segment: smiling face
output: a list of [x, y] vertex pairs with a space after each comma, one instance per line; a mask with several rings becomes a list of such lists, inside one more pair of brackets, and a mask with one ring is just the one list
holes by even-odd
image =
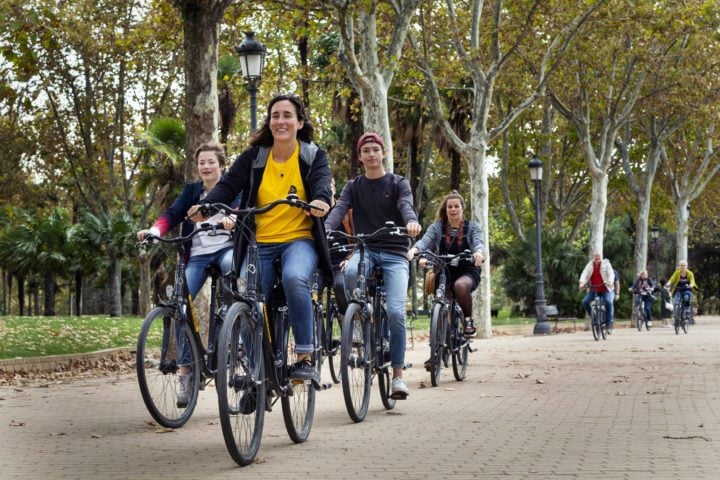
[[299, 120], [297, 111], [295, 105], [288, 100], [281, 100], [272, 105], [270, 116], [270, 122], [269, 124], [272, 135], [275, 142], [285, 142], [296, 141], [297, 133], [303, 126], [303, 121]]
[[593, 251], [592, 255], [592, 259], [593, 263], [597, 265], [601, 263], [602, 261], [602, 256], [600, 252], [598, 251]]
[[197, 156], [197, 166], [200, 177], [206, 187], [208, 186], [212, 187], [217, 183], [222, 173], [222, 169], [215, 152], [213, 151], [202, 151]]
[[455, 198], [449, 198], [446, 204], [446, 212], [448, 220], [452, 223], [457, 223], [462, 221], [464, 212], [462, 203], [459, 199]]

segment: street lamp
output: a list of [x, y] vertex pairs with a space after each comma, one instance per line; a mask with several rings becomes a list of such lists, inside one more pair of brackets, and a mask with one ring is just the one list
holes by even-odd
[[264, 46], [254, 38], [254, 31], [245, 32], [246, 37], [239, 46], [236, 47], [236, 51], [240, 58], [241, 67], [244, 79], [248, 82], [248, 89], [250, 93], [251, 121], [251, 131], [254, 132], [257, 127], [257, 92], [261, 80], [266, 50]]
[[531, 179], [534, 183], [535, 191], [536, 247], [537, 266], [536, 267], [536, 297], [535, 301], [536, 315], [536, 322], [533, 332], [535, 334], [546, 334], [550, 333], [550, 326], [547, 319], [546, 308], [546, 302], [544, 290], [544, 280], [542, 268], [541, 226], [540, 211], [540, 192], [542, 177], [542, 161], [534, 154], [528, 165], [530, 172]]
[[660, 228], [656, 225], [651, 226], [651, 235], [653, 242], [653, 248], [655, 268], [655, 281], [657, 282], [659, 278], [659, 265], [658, 260], [657, 243], [658, 241]]

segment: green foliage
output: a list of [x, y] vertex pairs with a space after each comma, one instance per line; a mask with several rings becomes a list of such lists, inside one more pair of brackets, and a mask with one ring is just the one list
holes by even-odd
[[[547, 303], [557, 305], [560, 314], [564, 316], [582, 315], [582, 308], [580, 302], [580, 295], [577, 288], [579, 276], [587, 260], [584, 252], [574, 245], [568, 245], [564, 239], [556, 237], [543, 238], [542, 245], [543, 271], [545, 279], [545, 295]], [[518, 309], [526, 315], [534, 315], [534, 308], [536, 284], [536, 267], [535, 240], [533, 236], [524, 241], [517, 240], [509, 246], [504, 272], [505, 276], [504, 281], [505, 290], [509, 298], [518, 303]]]

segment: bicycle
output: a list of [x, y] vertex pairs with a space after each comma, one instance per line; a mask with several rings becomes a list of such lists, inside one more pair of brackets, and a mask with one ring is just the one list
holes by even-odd
[[605, 340], [610, 328], [607, 322], [607, 317], [606, 306], [604, 297], [596, 290], [604, 285], [587, 285], [587, 286], [591, 292], [596, 293], [591, 303], [591, 327], [595, 341], [599, 341], [600, 337]]
[[[207, 349], [203, 346], [196, 310], [188, 292], [185, 274], [185, 263], [186, 243], [200, 232], [208, 232], [212, 235], [230, 234], [222, 230], [222, 224], [212, 225], [204, 224], [185, 237], [163, 238], [148, 234], [139, 246], [146, 247], [156, 242], [175, 246], [177, 261], [174, 286], [167, 286], [167, 300], [159, 302], [146, 316], [137, 341], [136, 368], [139, 386], [143, 400], [151, 416], [164, 427], [179, 428], [189, 420], [196, 406], [199, 391], [215, 378], [217, 367], [217, 335], [223, 323], [222, 308], [218, 308], [225, 298], [220, 269], [216, 266], [208, 265], [212, 281]], [[188, 401], [184, 406], [177, 401], [180, 365], [191, 366]]]
[[650, 324], [651, 318], [646, 317], [644, 302], [640, 293], [634, 290], [630, 289], [633, 295], [633, 301], [632, 320], [635, 324], [639, 332], [642, 332], [643, 324], [648, 332], [651, 328]]
[[431, 309], [430, 332], [430, 358], [426, 365], [426, 369], [430, 371], [432, 387], [438, 386], [440, 382], [440, 374], [442, 366], [448, 367], [448, 358], [452, 358], [453, 373], [456, 381], [463, 381], [466, 375], [468, 352], [474, 352], [470, 345], [471, 341], [464, 336], [464, 314], [455, 298], [448, 300], [446, 293], [448, 274], [448, 266], [452, 263], [460, 261], [473, 261], [473, 255], [468, 249], [460, 253], [452, 255], [441, 255], [430, 252], [422, 252], [419, 256], [436, 263], [439, 268], [436, 277], [436, 288]]
[[[234, 461], [243, 466], [252, 463], [260, 447], [265, 415], [280, 398], [285, 426], [291, 441], [302, 444], [309, 437], [314, 417], [315, 391], [330, 388], [329, 384], [320, 384], [322, 361], [320, 341], [323, 326], [321, 310], [314, 303], [313, 333], [314, 351], [312, 355], [315, 377], [307, 381], [289, 378], [289, 367], [295, 362], [294, 341], [280, 275], [267, 298], [259, 291], [258, 248], [252, 224], [255, 216], [269, 211], [279, 205], [288, 205], [306, 210], [315, 207], [298, 199], [292, 190], [287, 197], [262, 206], [237, 210], [220, 203], [202, 206], [201, 211], [205, 216], [219, 210], [236, 216], [235, 255], [232, 274], [232, 293], [234, 301], [227, 313], [219, 338], [217, 388], [221, 427], [227, 449]], [[248, 241], [245, 276], [240, 275], [239, 243], [243, 239]]]
[[682, 299], [682, 295], [674, 296], [673, 305], [674, 328], [677, 336], [681, 328], [686, 335], [689, 330], [689, 325], [693, 322], [692, 303], [691, 298], [686, 304]]
[[366, 268], [365, 252], [367, 240], [383, 234], [398, 235], [407, 235], [405, 227], [397, 227], [390, 221], [384, 226], [370, 234], [349, 235], [339, 231], [327, 232], [331, 234], [336, 234], [355, 242], [360, 255], [356, 285], [346, 311], [342, 325], [341, 342], [341, 380], [346, 408], [351, 419], [355, 422], [363, 421], [368, 410], [372, 380], [377, 375], [380, 395], [383, 406], [388, 410], [395, 408], [396, 400], [391, 395], [392, 368], [387, 347], [389, 334], [389, 321], [385, 305], [387, 295], [383, 281], [383, 275], [381, 267], [376, 267], [368, 279], [365, 274]]

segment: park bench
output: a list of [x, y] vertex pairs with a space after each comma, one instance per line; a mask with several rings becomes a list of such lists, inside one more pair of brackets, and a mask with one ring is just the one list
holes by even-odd
[[576, 317], [560, 317], [558, 309], [556, 305], [547, 305], [545, 308], [546, 317], [547, 317], [549, 321], [554, 321], [555, 323], [554, 330], [557, 331], [558, 329], [558, 322], [563, 321], [568, 321], [572, 320], [574, 332], [576, 329]]

